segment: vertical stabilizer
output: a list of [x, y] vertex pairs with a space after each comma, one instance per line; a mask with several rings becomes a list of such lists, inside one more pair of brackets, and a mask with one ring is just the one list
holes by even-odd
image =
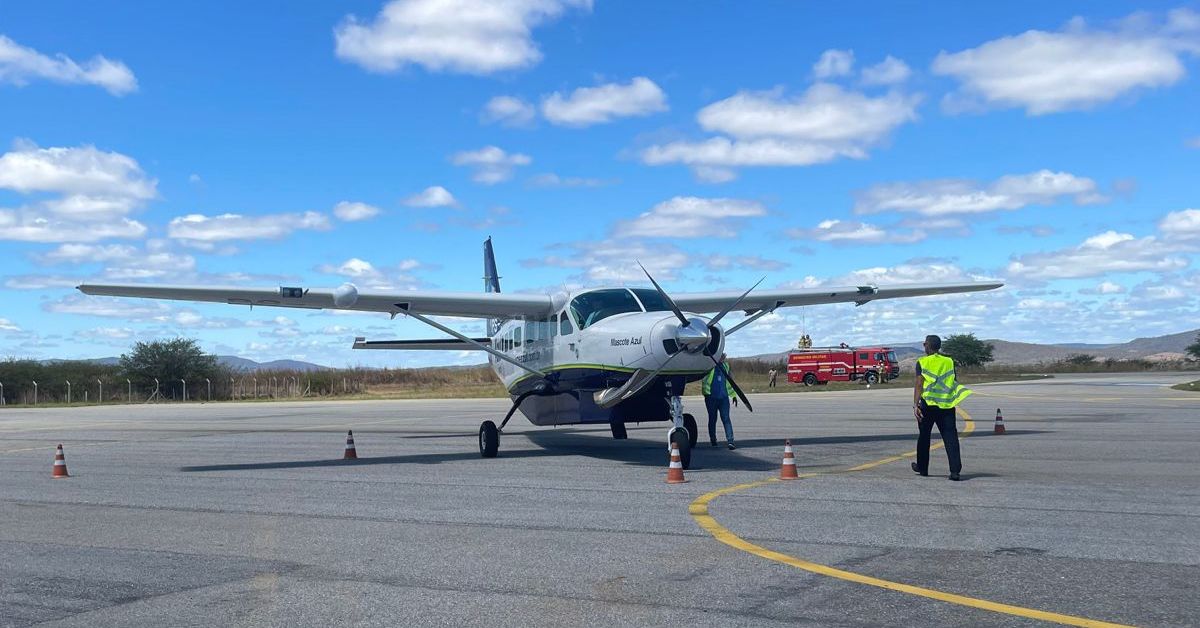
[[[501, 291], [499, 281], [499, 277], [497, 271], [491, 237], [489, 236], [485, 241], [483, 245], [484, 261], [484, 289], [486, 293], [498, 293]], [[494, 336], [500, 325], [501, 321], [489, 318], [486, 322], [489, 336]]]

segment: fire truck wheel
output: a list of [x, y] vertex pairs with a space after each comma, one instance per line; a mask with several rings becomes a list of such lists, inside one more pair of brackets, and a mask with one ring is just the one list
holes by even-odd
[[878, 375], [873, 371], [867, 372], [864, 378], [867, 384], [870, 385], [874, 384], [878, 382]]
[[813, 386], [818, 382], [816, 377], [813, 373], [809, 373], [804, 375], [803, 382], [805, 386]]

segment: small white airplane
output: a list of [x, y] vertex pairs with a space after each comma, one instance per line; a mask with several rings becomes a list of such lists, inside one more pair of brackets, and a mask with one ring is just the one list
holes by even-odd
[[[354, 349], [483, 351], [514, 403], [498, 425], [488, 419], [479, 428], [479, 451], [484, 458], [496, 457], [502, 431], [518, 408], [534, 426], [608, 423], [615, 439], [625, 439], [627, 422], [672, 421], [667, 440], [679, 448], [686, 469], [698, 434], [694, 416], [682, 412], [681, 394], [686, 383], [703, 378], [724, 352], [726, 337], [779, 308], [845, 302], [862, 305], [873, 300], [989, 290], [1003, 286], [1001, 282], [982, 282], [774, 290], [735, 292], [688, 293], [671, 296], [643, 269], [654, 288], [601, 288], [554, 294], [502, 294], [490, 237], [484, 243], [484, 293], [433, 291], [385, 292], [362, 290], [348, 283], [332, 290], [285, 287], [270, 289], [199, 286], [84, 284], [77, 287], [84, 294], [315, 309], [337, 309], [406, 315], [448, 334], [448, 339], [371, 341], [357, 338]], [[471, 338], [434, 320], [430, 316], [488, 318], [489, 338]], [[719, 322], [733, 310], [744, 311], [746, 318], [727, 330]], [[749, 411], [752, 405], [731, 375], [728, 380]]]

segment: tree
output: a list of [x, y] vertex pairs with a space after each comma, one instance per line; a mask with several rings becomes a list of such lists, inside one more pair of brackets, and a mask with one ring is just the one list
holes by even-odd
[[182, 380], [186, 380], [193, 390], [199, 390], [198, 386], [205, 378], [219, 379], [223, 374], [214, 355], [205, 354], [194, 339], [177, 338], [171, 340], [136, 343], [131, 352], [120, 357], [120, 366], [123, 374], [141, 388], [153, 388], [155, 377], [160, 381], [162, 390], [171, 390]]
[[1186, 352], [1189, 357], [1194, 360], [1200, 360], [1200, 333], [1198, 333], [1196, 338], [1196, 342], [1186, 348]]
[[954, 359], [957, 365], [964, 368], [979, 367], [994, 360], [993, 356], [994, 346], [979, 339], [972, 333], [952, 335], [942, 341], [941, 353]]

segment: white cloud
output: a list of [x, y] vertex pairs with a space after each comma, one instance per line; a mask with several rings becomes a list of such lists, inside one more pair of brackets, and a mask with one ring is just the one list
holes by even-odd
[[375, 72], [395, 72], [409, 65], [419, 65], [432, 72], [449, 72], [481, 75], [529, 67], [539, 62], [543, 56], [530, 36], [534, 27], [557, 18], [569, 7], [591, 8], [591, 0], [510, 0], [503, 2], [484, 0], [393, 0], [386, 3], [373, 21], [363, 21], [349, 15], [334, 30], [337, 57]]
[[229, 213], [211, 217], [200, 214], [191, 214], [172, 219], [167, 227], [169, 237], [191, 243], [210, 243], [233, 240], [276, 239], [282, 238], [297, 230], [326, 230], [330, 228], [329, 220], [325, 215], [314, 212], [256, 216], [246, 216]]
[[1189, 294], [1177, 286], [1151, 282], [1147, 282], [1139, 285], [1134, 288], [1131, 293], [1131, 297], [1141, 300], [1158, 302], [1169, 301], [1182, 301], [1189, 298]]
[[853, 50], [844, 50], [830, 49], [824, 51], [813, 67], [813, 72], [816, 78], [823, 79], [850, 75], [855, 61]]
[[636, 218], [616, 223], [613, 232], [615, 238], [642, 237], [698, 238], [706, 237], [729, 238], [736, 237], [739, 219], [766, 215], [765, 209], [759, 202], [726, 198], [673, 197], [656, 205]]
[[7, 277], [4, 284], [6, 288], [17, 290], [41, 290], [61, 288], [73, 288], [81, 283], [80, 277], [52, 275], [20, 275]]
[[1195, 137], [1191, 138], [1186, 141], [1186, 145], [1191, 148], [1200, 149], [1200, 135]]
[[1125, 292], [1125, 288], [1118, 284], [1108, 281], [1104, 281], [1097, 285], [1095, 289], [1098, 294], [1119, 294]]
[[1179, 270], [1187, 266], [1187, 260], [1177, 255], [1179, 249], [1168, 246], [1153, 236], [1137, 238], [1130, 234], [1114, 232], [1110, 230], [1087, 239], [1079, 245], [1055, 251], [1031, 253], [1017, 256], [1007, 265], [1007, 275], [1038, 280], [1093, 277], [1113, 273], [1122, 273], [1146, 271], [1163, 272]]
[[351, 258], [338, 265], [326, 264], [318, 266], [316, 270], [322, 273], [341, 276], [353, 280], [362, 287], [377, 289], [414, 289], [420, 286], [420, 281], [412, 275], [411, 271], [424, 267], [419, 261], [412, 259], [403, 260], [392, 269], [382, 269], [378, 268], [368, 261], [357, 258]]
[[536, 115], [536, 110], [533, 105], [515, 97], [509, 96], [495, 96], [487, 102], [481, 115], [481, 120], [486, 123], [497, 123], [507, 126], [519, 127], [529, 125]]
[[171, 308], [160, 302], [141, 300], [131, 300], [89, 296], [76, 294], [65, 296], [58, 300], [43, 302], [42, 310], [53, 313], [64, 313], [147, 321], [151, 320], [166, 321], [171, 313]]
[[862, 82], [867, 85], [894, 85], [904, 83], [911, 75], [911, 68], [901, 60], [889, 55], [881, 63], [862, 69]]
[[697, 115], [698, 122], [707, 131], [722, 134], [702, 141], [679, 141], [649, 146], [641, 152], [642, 161], [651, 165], [681, 163], [690, 166], [708, 181], [729, 180], [732, 174], [730, 168], [750, 166], [804, 166], [828, 162], [840, 158], [866, 159], [870, 148], [884, 142], [895, 128], [916, 119], [916, 107], [921, 97], [893, 91], [876, 98], [827, 83], [817, 83], [796, 98], [788, 98], [778, 89], [767, 92], [743, 92], [704, 107]]
[[958, 214], [974, 214], [1005, 210], [1014, 210], [1030, 205], [1050, 205], [1068, 196], [1077, 204], [1088, 204], [1105, 200], [1093, 180], [1068, 173], [1043, 170], [1027, 174], [1005, 176], [985, 185], [967, 179], [947, 179], [879, 184], [855, 193], [856, 201], [854, 212], [861, 214], [892, 212], [908, 212], [926, 216], [944, 216]]
[[72, 242], [92, 242], [113, 238], [137, 239], [144, 236], [148, 229], [142, 223], [126, 218], [121, 218], [105, 222], [82, 222], [66, 220], [53, 217], [44, 217], [33, 211], [16, 211], [0, 209], [0, 240], [8, 240], [49, 243]]
[[0, 82], [23, 86], [36, 79], [42, 79], [65, 84], [86, 84], [99, 86], [118, 97], [137, 90], [137, 81], [132, 71], [123, 62], [110, 60], [99, 54], [81, 64], [62, 54], [56, 55], [52, 58], [33, 49], [19, 44], [6, 36], [0, 35]]
[[600, 241], [586, 241], [555, 245], [551, 249], [571, 249], [567, 255], [550, 255], [542, 258], [521, 260], [522, 267], [551, 267], [579, 270], [569, 279], [590, 285], [645, 281], [645, 275], [638, 265], [639, 260], [660, 281], [675, 279], [679, 271], [692, 263], [690, 257], [673, 245], [623, 239], [611, 239]]
[[134, 331], [129, 328], [97, 327], [78, 332], [79, 337], [86, 339], [91, 339], [124, 340], [134, 337]]
[[533, 160], [527, 155], [516, 153], [511, 154], [495, 146], [490, 145], [474, 151], [462, 151], [451, 156], [451, 163], [457, 166], [469, 167], [474, 169], [473, 180], [486, 185], [491, 185], [511, 179], [515, 168], [530, 164]]
[[1200, 209], [1187, 209], [1167, 214], [1159, 223], [1159, 229], [1168, 239], [1200, 239]]
[[63, 218], [101, 220], [123, 215], [157, 196], [156, 181], [147, 177], [134, 159], [120, 153], [100, 151], [93, 146], [40, 148], [26, 141], [18, 141], [11, 150], [0, 157], [0, 189], [9, 189], [23, 194], [50, 193], [60, 196], [45, 203], [44, 208]]
[[21, 331], [19, 327], [7, 318], [0, 318], [0, 331], [7, 331], [12, 332]]
[[553, 173], [542, 173], [529, 179], [529, 185], [542, 188], [564, 188], [587, 187], [598, 187], [615, 183], [615, 181], [588, 177], [575, 177], [571, 176], [563, 177]]
[[407, 206], [414, 207], [430, 208], [437, 207], [448, 207], [457, 206], [458, 202], [452, 194], [445, 188], [441, 186], [431, 186], [426, 188], [422, 191], [403, 200], [402, 203]]
[[820, 222], [815, 229], [791, 229], [786, 234], [793, 238], [808, 239], [839, 244], [913, 243], [924, 240], [927, 234], [921, 230], [903, 230], [895, 228], [884, 228], [872, 224], [855, 221], [845, 221], [833, 219]]
[[381, 213], [381, 209], [365, 203], [357, 202], [343, 201], [334, 206], [333, 212], [335, 216], [341, 220], [349, 222], [366, 220], [374, 217]]
[[195, 184], [199, 184], [203, 182], [201, 176], [195, 173], [191, 173], [188, 178], [189, 183]]
[[1022, 107], [1031, 116], [1065, 111], [1087, 109], [1142, 89], [1169, 86], [1181, 80], [1186, 72], [1180, 56], [1197, 50], [1195, 36], [1200, 30], [1194, 12], [1181, 10], [1172, 13], [1167, 23], [1160, 25], [1147, 23], [1145, 19], [1127, 19], [1120, 28], [1113, 30], [1092, 29], [1080, 18], [1075, 18], [1062, 30], [1054, 32], [1031, 30], [1021, 34], [989, 41], [975, 48], [955, 53], [940, 52], [931, 67], [935, 74], [954, 77], [961, 82], [960, 90], [948, 96], [944, 104], [949, 111], [976, 109]]
[[724, 271], [736, 269], [743, 269], [767, 271], [776, 271], [790, 266], [787, 262], [765, 258], [757, 255], [731, 255], [715, 254], [700, 258], [699, 263], [706, 269], [714, 271]]
[[541, 107], [543, 115], [551, 123], [564, 126], [581, 127], [610, 122], [617, 118], [643, 116], [667, 110], [666, 95], [659, 86], [646, 77], [636, 77], [627, 84], [611, 83], [597, 86], [575, 89], [568, 97], [556, 92], [543, 99]]

